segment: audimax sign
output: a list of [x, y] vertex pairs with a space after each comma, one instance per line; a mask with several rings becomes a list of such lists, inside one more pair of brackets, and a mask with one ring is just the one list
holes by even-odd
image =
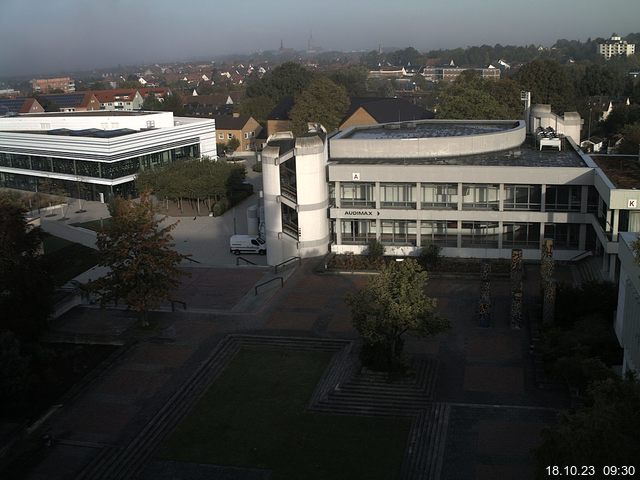
[[345, 216], [362, 217], [370, 217], [379, 216], [380, 212], [379, 211], [371, 210], [345, 210], [344, 213]]

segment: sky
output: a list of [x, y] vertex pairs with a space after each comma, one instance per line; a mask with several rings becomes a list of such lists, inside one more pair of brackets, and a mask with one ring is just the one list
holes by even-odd
[[285, 47], [304, 50], [311, 33], [315, 45], [327, 50], [373, 50], [379, 46], [403, 48], [411, 45], [421, 51], [486, 44], [551, 46], [559, 38], [581, 40], [640, 31], [640, 0], [400, 0], [179, 0], [0, 0], [0, 77], [107, 67], [111, 66], [211, 58], [219, 55], [279, 49], [281, 39]]

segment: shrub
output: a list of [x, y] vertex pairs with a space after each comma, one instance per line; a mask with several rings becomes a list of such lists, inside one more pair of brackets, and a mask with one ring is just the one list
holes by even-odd
[[374, 238], [373, 238], [368, 241], [367, 247], [366, 254], [370, 259], [375, 260], [381, 260], [384, 255], [384, 247], [381, 242]]
[[423, 247], [420, 251], [418, 258], [418, 262], [424, 269], [428, 270], [432, 270], [436, 268], [440, 260], [441, 247], [435, 244], [429, 243]]
[[229, 206], [229, 202], [226, 198], [222, 198], [222, 199], [215, 203], [212, 209], [213, 215], [215, 216], [219, 216], [223, 215], [226, 210], [227, 210]]

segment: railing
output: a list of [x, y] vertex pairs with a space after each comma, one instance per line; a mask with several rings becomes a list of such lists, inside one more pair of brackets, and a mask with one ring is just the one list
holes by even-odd
[[257, 296], [258, 292], [258, 288], [266, 285], [274, 281], [279, 280], [280, 280], [281, 285], [280, 286], [281, 289], [283, 286], [283, 277], [276, 277], [260, 284], [256, 285], [254, 288], [254, 296]]
[[238, 256], [237, 258], [236, 256], [236, 266], [239, 266], [240, 259], [248, 264], [255, 265], [257, 265], [257, 264], [243, 257]]
[[274, 267], [274, 273], [278, 273], [278, 268], [281, 267], [282, 267], [292, 262], [293, 261], [298, 260], [299, 265], [301, 262], [301, 258], [298, 256], [294, 256], [296, 257], [292, 257], [278, 264]]
[[201, 264], [201, 262], [191, 258], [188, 256], [189, 257], [185, 257], [185, 259], [191, 262]]
[[592, 256], [593, 254], [592, 250], [588, 250], [583, 252], [576, 255], [568, 260], [570, 262], [576, 262]]

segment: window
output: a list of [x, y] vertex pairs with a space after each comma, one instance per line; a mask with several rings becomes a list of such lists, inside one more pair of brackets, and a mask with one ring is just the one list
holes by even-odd
[[457, 247], [457, 221], [421, 221], [420, 227], [421, 233], [421, 242], [422, 246], [433, 244], [443, 247]]
[[457, 209], [458, 195], [458, 184], [434, 183], [428, 183], [421, 186], [421, 207], [425, 209], [433, 208], [432, 209], [442, 208], [449, 209]]
[[489, 248], [496, 248], [498, 244], [499, 226], [498, 222], [462, 222], [461, 226], [462, 242], [462, 247]]
[[416, 245], [416, 221], [400, 220], [383, 220], [381, 223], [381, 243], [389, 245]]
[[505, 210], [532, 210], [539, 211], [541, 206], [541, 186], [535, 185], [505, 185], [505, 196], [503, 205]]
[[146, 123], [146, 127], [149, 128], [154, 128], [155, 126], [155, 121], [151, 120], [152, 121], [147, 121]]
[[581, 205], [581, 185], [558, 186], [548, 185], [546, 189], [545, 205], [546, 211], [580, 211]]
[[381, 207], [384, 208], [406, 208], [415, 209], [416, 205], [414, 198], [415, 185], [408, 183], [393, 184], [391, 183], [383, 183], [380, 185]]
[[355, 220], [351, 221], [347, 220], [341, 220], [341, 230], [342, 244], [367, 244], [369, 240], [376, 238], [376, 222], [372, 220]]
[[464, 184], [462, 193], [463, 197], [463, 209], [493, 210], [497, 210], [499, 205], [498, 199], [499, 185], [483, 184]]
[[299, 239], [298, 214], [296, 210], [292, 208], [285, 204], [281, 204], [282, 225], [283, 231], [286, 234], [297, 240]]
[[249, 138], [249, 133], [247, 132], [244, 133], [244, 138], [247, 139]]
[[234, 138], [234, 134], [230, 133], [228, 133], [227, 136], [228, 139], [230, 140]]
[[218, 138], [222, 140], [224, 140], [224, 135], [223, 133], [219, 133]]
[[536, 223], [503, 223], [503, 248], [523, 248], [538, 249], [540, 245], [540, 224]]
[[544, 238], [552, 238], [554, 241], [554, 248], [561, 249], [577, 249], [579, 242], [579, 224], [546, 224], [544, 231]]
[[374, 189], [374, 185], [371, 183], [357, 183], [345, 182], [340, 184], [340, 203], [342, 208], [349, 207], [375, 208]]

